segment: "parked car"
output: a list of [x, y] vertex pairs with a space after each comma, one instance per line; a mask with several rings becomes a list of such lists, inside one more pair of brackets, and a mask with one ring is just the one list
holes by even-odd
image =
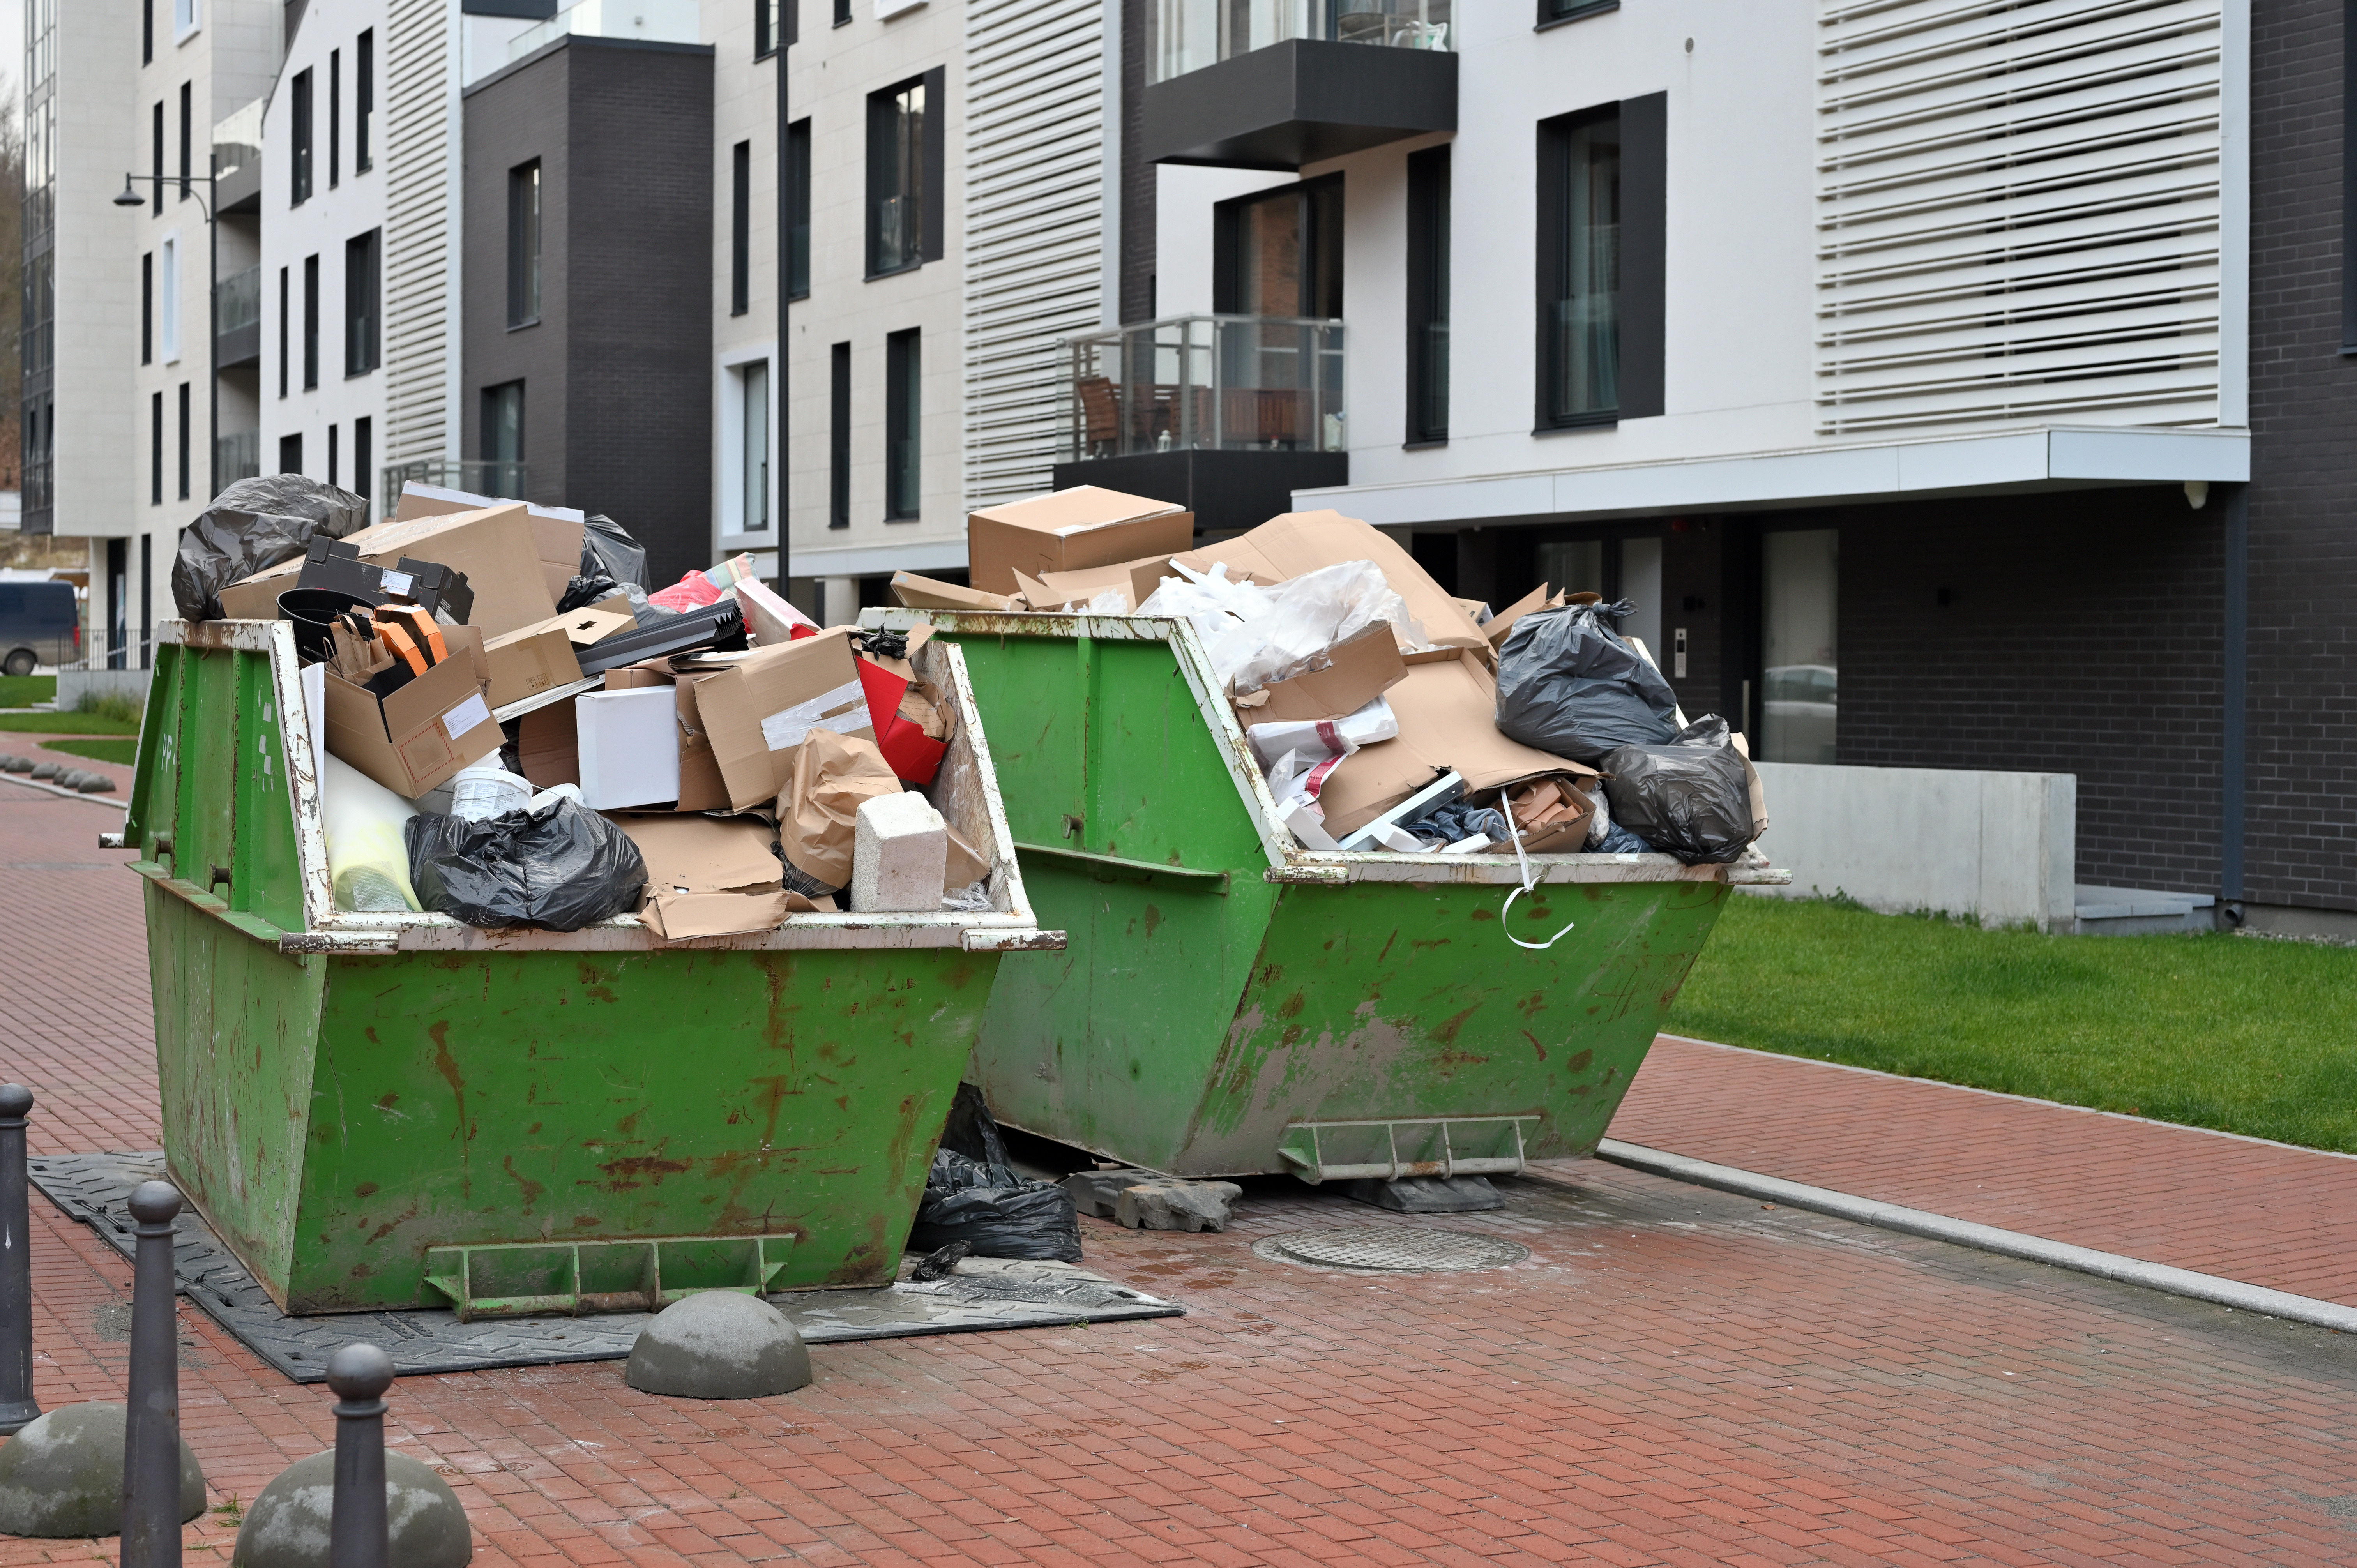
[[11, 676], [30, 675], [38, 664], [57, 666], [82, 658], [81, 624], [75, 590], [70, 584], [60, 582], [0, 582], [0, 672]]

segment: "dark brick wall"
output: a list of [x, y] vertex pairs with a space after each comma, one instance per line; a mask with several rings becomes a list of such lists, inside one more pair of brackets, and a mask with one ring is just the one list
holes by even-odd
[[2192, 511], [2179, 489], [2154, 488], [1846, 510], [1827, 520], [1840, 528], [1838, 760], [1848, 765], [2067, 772], [2078, 777], [2078, 879], [2085, 883], [2201, 892], [2217, 890], [2220, 813], [2222, 501]]
[[1122, 0], [1119, 124], [1119, 219], [1118, 295], [1119, 320], [1125, 324], [1150, 319], [1157, 314], [1155, 279], [1157, 262], [1157, 166], [1142, 157], [1142, 103], [1151, 11], [1146, 0]]
[[[467, 99], [464, 404], [468, 456], [479, 455], [479, 389], [522, 376], [526, 380], [526, 456], [533, 499], [612, 515], [650, 548], [650, 582], [665, 584], [710, 563], [712, 430], [711, 250], [714, 241], [711, 48], [576, 37], [477, 87]], [[506, 171], [535, 156], [544, 159], [541, 325], [510, 332], [505, 324]]]
[[2342, 0], [2258, 0], [2253, 12], [2251, 409], [2256, 457], [2251, 499], [2247, 894], [2255, 902], [2357, 909], [2357, 528], [2351, 513], [2357, 476], [2357, 360], [2341, 356]]

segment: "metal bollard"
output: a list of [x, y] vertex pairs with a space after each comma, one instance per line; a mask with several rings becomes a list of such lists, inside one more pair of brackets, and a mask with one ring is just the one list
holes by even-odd
[[332, 1354], [327, 1366], [327, 1382], [339, 1399], [333, 1411], [338, 1420], [328, 1568], [390, 1568], [383, 1423], [387, 1404], [382, 1396], [394, 1380], [391, 1357], [378, 1346], [350, 1342]]
[[124, 1495], [120, 1558], [121, 1568], [177, 1568], [181, 1562], [180, 1477], [174, 1222], [183, 1205], [182, 1196], [170, 1183], [159, 1180], [143, 1183], [130, 1195], [129, 1210], [137, 1223], [124, 1460]]
[[13, 1083], [0, 1085], [0, 1435], [13, 1435], [41, 1414], [33, 1391], [27, 1121], [35, 1099], [26, 1088]]

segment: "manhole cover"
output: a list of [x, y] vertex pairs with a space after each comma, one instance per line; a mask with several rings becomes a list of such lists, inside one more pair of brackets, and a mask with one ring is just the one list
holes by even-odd
[[1270, 1238], [1255, 1245], [1254, 1251], [1263, 1257], [1319, 1268], [1376, 1272], [1446, 1272], [1496, 1268], [1522, 1262], [1529, 1256], [1527, 1247], [1492, 1236], [1405, 1226], [1383, 1227], [1367, 1226], [1295, 1233]]

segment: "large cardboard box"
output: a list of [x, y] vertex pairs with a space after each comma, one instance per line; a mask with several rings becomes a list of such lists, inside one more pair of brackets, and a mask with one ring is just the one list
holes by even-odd
[[382, 698], [328, 668], [323, 674], [328, 749], [331, 754], [405, 799], [414, 800], [451, 779], [464, 767], [497, 751], [501, 740], [500, 726], [492, 717], [488, 696], [489, 676], [479, 633], [469, 628], [445, 628], [442, 635], [450, 657]]
[[578, 574], [586, 528], [583, 512], [576, 509], [544, 507], [409, 482], [398, 500], [394, 520], [404, 521], [425, 517], [481, 510], [510, 504], [525, 505], [544, 579], [548, 584], [553, 604], [562, 599], [572, 577]]
[[968, 525], [969, 576], [974, 590], [1013, 595], [1018, 570], [1035, 578], [1187, 551], [1193, 545], [1193, 514], [1177, 505], [1086, 485], [970, 513]]
[[1247, 571], [1258, 580], [1284, 581], [1319, 568], [1354, 560], [1372, 561], [1435, 645], [1485, 650], [1491, 644], [1464, 607], [1444, 590], [1395, 540], [1364, 522], [1328, 510], [1281, 515], [1231, 540], [1206, 546], [1186, 558], [1190, 567], [1227, 561], [1232, 577]]
[[775, 799], [791, 779], [794, 755], [811, 730], [822, 729], [874, 742], [875, 730], [846, 628], [838, 628], [780, 647], [759, 649], [697, 684], [694, 701], [733, 809], [742, 811]]
[[[379, 523], [347, 537], [368, 564], [393, 567], [403, 555], [440, 563], [465, 574], [475, 598], [468, 624], [495, 638], [551, 619], [557, 612], [535, 552], [531, 521], [521, 502], [485, 510]], [[300, 558], [266, 569], [221, 591], [223, 608], [228, 618], [274, 619], [277, 595], [294, 586], [303, 563]]]
[[1495, 728], [1495, 682], [1478, 655], [1461, 650], [1453, 655], [1409, 662], [1405, 678], [1384, 693], [1401, 726], [1398, 737], [1365, 746], [1337, 766], [1318, 796], [1327, 832], [1340, 839], [1452, 769], [1464, 776], [1469, 794], [1547, 773], [1594, 777], [1593, 770], [1515, 742]]
[[490, 674], [492, 705], [497, 709], [583, 678], [576, 650], [634, 625], [632, 615], [586, 607], [489, 640], [484, 646]]

